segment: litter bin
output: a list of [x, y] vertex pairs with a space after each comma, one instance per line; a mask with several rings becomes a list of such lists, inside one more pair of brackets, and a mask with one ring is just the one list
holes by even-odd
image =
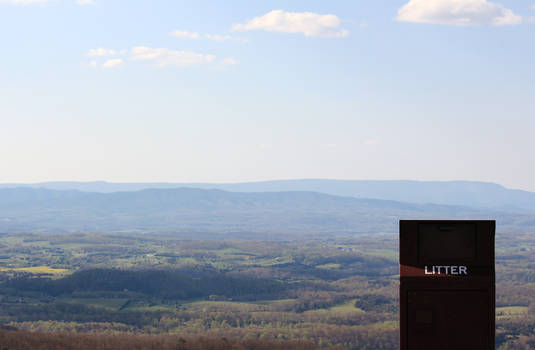
[[399, 254], [400, 264], [400, 350], [495, 350], [495, 264], [494, 249], [495, 221], [456, 221], [400, 220]]

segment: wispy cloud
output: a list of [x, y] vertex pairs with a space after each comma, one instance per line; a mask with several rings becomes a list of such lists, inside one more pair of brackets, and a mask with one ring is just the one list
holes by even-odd
[[130, 52], [131, 59], [135, 61], [147, 61], [154, 62], [154, 64], [161, 67], [170, 66], [188, 66], [212, 63], [216, 60], [216, 56], [197, 53], [189, 51], [181, 51], [164, 48], [152, 48], [144, 46], [138, 46], [131, 49]]
[[89, 50], [88, 54], [86, 54], [90, 57], [94, 57], [113, 56], [117, 54], [117, 53], [115, 50], [105, 49], [101, 47], [100, 48], [94, 49]]
[[171, 31], [170, 35], [178, 38], [197, 39], [201, 39], [201, 35], [197, 32], [192, 32], [186, 31], [176, 30], [172, 32]]
[[125, 62], [121, 59], [117, 58], [118, 59], [112, 59], [108, 60], [102, 64], [102, 67], [105, 68], [113, 68], [123, 64]]
[[95, 0], [76, 0], [76, 3], [79, 5], [93, 5], [95, 4]]
[[236, 60], [232, 58], [226, 58], [220, 63], [223, 65], [234, 65], [239, 64], [239, 61]]
[[323, 15], [310, 12], [286, 12], [282, 10], [274, 10], [266, 14], [252, 19], [243, 24], [233, 24], [232, 31], [241, 31], [262, 30], [271, 32], [292, 33], [302, 34], [308, 37], [314, 37], [337, 38], [349, 36], [349, 31], [340, 28], [342, 21], [336, 15], [330, 14]]
[[200, 40], [203, 39], [217, 41], [237, 41], [245, 43], [247, 42], [247, 39], [237, 38], [231, 35], [225, 34], [224, 35], [218, 34], [207, 34], [201, 35], [200, 33], [196, 32], [185, 31], [179, 30], [174, 31], [169, 34], [174, 37], [186, 39]]
[[204, 34], [204, 38], [208, 40], [223, 41], [228, 41], [230, 40], [239, 41], [243, 43], [247, 43], [247, 39], [237, 38], [227, 34], [223, 35], [217, 34]]
[[92, 67], [113, 68], [128, 62], [146, 62], [158, 67], [184, 67], [206, 65], [216, 68], [230, 67], [240, 63], [234, 58], [227, 58], [220, 60], [214, 55], [181, 50], [174, 50], [167, 48], [153, 48], [145, 46], [135, 46], [128, 50], [113, 50], [101, 48], [90, 50], [87, 56], [94, 58], [108, 57], [106, 61], [100, 63], [95, 59], [85, 65]]
[[488, 0], [411, 0], [398, 10], [397, 20], [405, 22], [437, 24], [459, 26], [474, 26], [491, 25], [495, 26], [514, 25], [522, 24], [522, 17], [500, 4], [487, 1]]
[[229, 67], [237, 65], [240, 63], [239, 61], [233, 58], [224, 58], [219, 64], [220, 67]]

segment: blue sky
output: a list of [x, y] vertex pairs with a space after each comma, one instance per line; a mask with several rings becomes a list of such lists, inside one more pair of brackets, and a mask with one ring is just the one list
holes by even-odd
[[63, 180], [222, 182], [299, 178], [463, 180], [493, 181], [512, 187], [535, 191], [535, 112], [535, 0], [500, 2], [481, 0], [325, 1], [278, 1], [0, 0], [0, 37], [3, 48], [0, 61], [0, 182], [31, 182]]

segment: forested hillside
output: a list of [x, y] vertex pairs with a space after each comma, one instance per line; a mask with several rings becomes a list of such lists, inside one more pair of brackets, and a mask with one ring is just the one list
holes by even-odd
[[225, 239], [232, 238], [265, 239], [325, 235], [348, 235], [373, 232], [397, 232], [399, 219], [419, 218], [464, 219], [496, 219], [500, 232], [522, 232], [535, 230], [535, 215], [479, 210], [464, 207], [429, 204], [414, 204], [392, 201], [335, 196], [312, 192], [281, 192], [243, 193], [189, 188], [171, 189], [151, 189], [134, 192], [94, 193], [24, 188], [0, 189], [0, 232], [28, 232], [49, 233], [98, 232], [153, 233], [199, 239]]
[[13, 188], [17, 187], [40, 188], [59, 190], [75, 190], [87, 192], [107, 193], [135, 191], [150, 189], [193, 188], [206, 189], [216, 189], [233, 192], [246, 192], [250, 193], [267, 192], [293, 192], [297, 191], [314, 192], [338, 196], [348, 196], [358, 198], [370, 198], [422, 204], [429, 203], [508, 211], [535, 212], [535, 193], [521, 190], [507, 188], [501, 185], [494, 183], [474, 181], [425, 181], [403, 180], [343, 180], [321, 179], [302, 179], [300, 180], [284, 180], [217, 184], [219, 183], [128, 183], [94, 182], [49, 182], [33, 184], [0, 184], [0, 188]]
[[[318, 350], [323, 348], [310, 342], [284, 341], [268, 340], [264, 339], [260, 340], [242, 340], [222, 338], [204, 337], [150, 336], [135, 336], [127, 334], [119, 335], [91, 335], [43, 333], [34, 333], [4, 329], [0, 329], [0, 349], [5, 350], [26, 350], [30, 349], [51, 350], [71, 350], [130, 350], [134, 349], [139, 350]], [[343, 347], [323, 347], [328, 350], [343, 350]]]
[[[224, 337], [238, 349], [252, 349], [263, 344], [278, 346], [297, 346], [295, 342], [309, 342], [303, 349], [336, 346], [352, 350], [374, 349], [395, 350], [398, 345], [398, 269], [396, 236], [379, 234], [340, 238], [286, 241], [200, 241], [140, 236], [82, 234], [72, 235], [18, 235], [0, 235], [0, 324], [22, 331], [47, 332], [30, 336], [25, 333], [8, 331], [2, 333], [0, 339], [11, 339], [9, 344], [38, 339], [70, 349], [73, 334], [84, 334], [79, 340], [106, 349], [121, 338], [128, 344], [127, 338], [100, 336], [108, 333], [152, 336], [139, 338], [140, 343], [158, 350], [177, 345], [179, 337], [185, 338], [192, 349], [212, 341], [222, 346]], [[497, 343], [499, 349], [526, 349], [525, 345], [533, 341], [535, 325], [535, 278], [532, 267], [535, 262], [535, 241], [532, 234], [499, 234], [497, 240]], [[57, 332], [66, 332], [72, 335], [53, 335]], [[9, 349], [21, 349], [21, 345], [12, 345]]]

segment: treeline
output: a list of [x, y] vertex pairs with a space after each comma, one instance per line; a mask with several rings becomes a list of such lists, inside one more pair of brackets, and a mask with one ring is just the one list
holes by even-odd
[[[169, 333], [159, 333], [147, 332], [143, 335], [164, 336], [170, 334], [194, 337], [208, 337], [212, 339], [221, 339], [221, 338], [246, 340], [251, 339], [257, 340], [268, 344], [279, 341], [288, 341], [294, 344], [301, 342], [309, 342], [324, 348], [339, 346], [349, 350], [394, 350], [398, 348], [398, 329], [387, 324], [372, 324], [359, 326], [353, 325], [340, 325], [308, 322], [282, 325], [278, 322], [272, 323], [263, 323], [255, 325], [240, 326], [240, 328], [233, 328], [227, 323], [213, 320], [208, 325], [192, 324], [185, 328], [181, 328]], [[48, 330], [44, 324], [38, 328], [34, 328], [35, 324], [27, 324], [29, 330], [44, 331], [48, 334], [52, 334], [59, 330], [63, 330], [72, 332], [74, 329], [63, 328], [61, 324], [50, 324]], [[139, 333], [116, 333], [112, 329], [106, 334], [119, 334], [135, 336]], [[152, 331], [157, 332], [161, 330], [156, 324]], [[102, 324], [101, 331], [106, 332]], [[75, 325], [65, 325], [70, 328]], [[81, 336], [88, 335], [84, 332]], [[114, 324], [109, 326], [115, 328]], [[75, 333], [64, 333], [74, 335]], [[95, 329], [93, 324], [91, 329]], [[140, 349], [134, 347], [131, 349]]]
[[45, 320], [86, 323], [89, 322], [114, 322], [134, 326], [139, 328], [152, 323], [168, 313], [160, 311], [124, 311], [118, 312], [112, 311], [102, 308], [91, 307], [80, 304], [61, 302], [53, 303], [29, 304], [22, 303], [18, 304], [5, 304], [0, 310], [0, 322], [21, 322]]
[[[34, 333], [10, 330], [0, 330], [0, 350], [26, 350], [30, 349], [49, 350], [165, 350], [317, 350], [321, 348], [309, 342], [301, 342], [266, 340], [244, 340], [221, 338], [197, 337], [155, 336], [112, 335], [83, 335], [52, 333]], [[344, 347], [330, 347], [331, 350], [342, 350]]]
[[377, 294], [365, 294], [358, 297], [354, 306], [367, 312], [371, 312], [371, 311], [383, 313], [393, 312], [398, 313], [399, 307], [398, 300], [385, 295]]
[[174, 313], [158, 311], [154, 312], [130, 311], [112, 312], [101, 308], [92, 308], [77, 304], [60, 303], [54, 304], [8, 306], [2, 309], [0, 314], [9, 314], [9, 317], [0, 317], [0, 322], [16, 324], [21, 329], [34, 329], [32, 324], [39, 329], [48, 331], [56, 329], [73, 330], [84, 332], [85, 325], [94, 324], [107, 331], [121, 331], [126, 328], [139, 332], [154, 333], [160, 333], [184, 331], [188, 333], [203, 333], [221, 328], [227, 331], [231, 328], [246, 330], [264, 326], [271, 329], [278, 329], [281, 334], [286, 333], [291, 329], [330, 325], [355, 326], [384, 325], [395, 320], [397, 315], [393, 314], [372, 312], [356, 313], [312, 312], [308, 313], [276, 312], [258, 312], [214, 311], [199, 312], [193, 311], [182, 311]]
[[55, 280], [51, 279], [24, 277], [17, 278], [6, 281], [0, 285], [0, 292], [9, 295], [28, 295], [28, 292], [53, 296], [70, 295], [74, 293], [99, 292], [132, 292], [163, 299], [182, 300], [201, 298], [214, 295], [243, 300], [272, 299], [281, 297], [283, 293], [289, 289], [287, 284], [275, 280], [226, 275], [212, 271], [192, 271], [188, 272], [173, 270], [147, 270], [91, 269], [89, 270], [82, 270], [63, 278]]
[[524, 316], [501, 319], [498, 319], [497, 324], [496, 341], [496, 345], [499, 350], [530, 350], [535, 349], [535, 307], [533, 304]]

